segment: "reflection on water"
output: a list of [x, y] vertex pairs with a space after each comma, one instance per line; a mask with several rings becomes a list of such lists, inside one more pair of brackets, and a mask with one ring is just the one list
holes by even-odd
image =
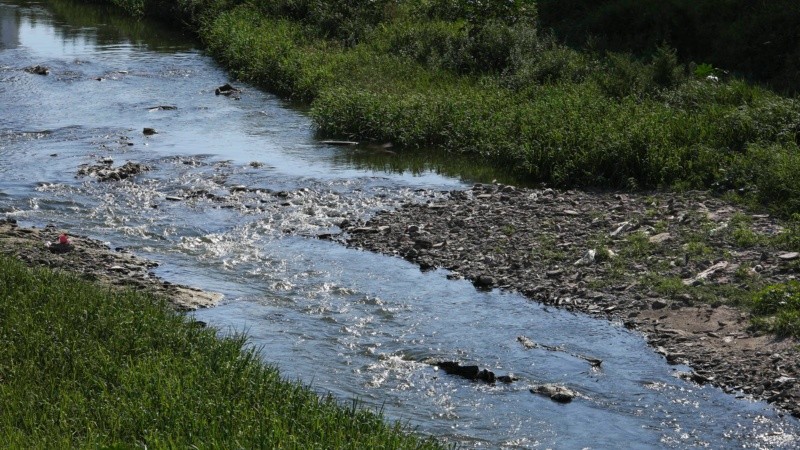
[[506, 171], [499, 169], [475, 156], [455, 153], [449, 153], [427, 149], [396, 149], [388, 145], [362, 145], [353, 148], [336, 156], [335, 161], [361, 168], [390, 173], [418, 175], [431, 172], [450, 177], [457, 177], [473, 182], [489, 183], [494, 181], [506, 184], [513, 184], [519, 186], [531, 186], [524, 177], [514, 174], [510, 169]]
[[[196, 314], [224, 332], [248, 330], [252, 343], [287, 376], [345, 400], [357, 398], [414, 428], [472, 448], [797, 448], [800, 429], [796, 420], [781, 417], [767, 405], [684, 382], [641, 338], [619, 326], [535, 304], [515, 294], [476, 291], [470, 283], [448, 280], [444, 271], [423, 272], [403, 260], [349, 249], [313, 236], [338, 231], [338, 224], [411, 202], [425, 202], [466, 185], [454, 175], [472, 179], [504, 179], [499, 174], [483, 172], [479, 162], [371, 146], [333, 147], [320, 142], [302, 111], [246, 84], [240, 102], [213, 94], [229, 77], [181, 36], [147, 22], [132, 21], [104, 10], [60, 0], [47, 7], [33, 2], [0, 0], [1, 23], [13, 18], [15, 42], [0, 51], [0, 214], [37, 227], [49, 223], [72, 233], [90, 235], [159, 261], [159, 276], [226, 294], [226, 304]], [[516, 384], [488, 386], [441, 374], [429, 362], [436, 360], [457, 360], [521, 378]], [[79, 169], [103, 159], [118, 167], [128, 161], [145, 163], [151, 170], [126, 181], [105, 183], [78, 174]], [[583, 395], [570, 405], [561, 405], [527, 391], [533, 383], [562, 382]], [[563, 352], [524, 348], [516, 339], [520, 334], [542, 345], [563, 347]], [[29, 75], [23, 68], [38, 63], [52, 68], [50, 76]], [[575, 354], [604, 359], [602, 370], [594, 370]], [[143, 127], [154, 127], [159, 134], [144, 136]], [[156, 109], [156, 105], [174, 105], [176, 109]]]
[[0, 49], [8, 49], [17, 47], [19, 44], [19, 19], [16, 14], [16, 10], [11, 8], [0, 8]]

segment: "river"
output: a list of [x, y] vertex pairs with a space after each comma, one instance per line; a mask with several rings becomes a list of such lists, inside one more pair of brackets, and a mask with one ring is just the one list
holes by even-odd
[[[166, 279], [225, 294], [221, 306], [192, 313], [224, 333], [246, 332], [267, 363], [277, 366], [284, 376], [347, 402], [357, 399], [367, 408], [384, 412], [385, 417], [464, 448], [797, 448], [800, 444], [800, 423], [765, 404], [684, 381], [676, 375], [687, 367], [671, 366], [649, 348], [641, 336], [617, 324], [542, 306], [513, 293], [477, 291], [468, 281], [448, 280], [446, 270], [423, 272], [404, 260], [351, 249], [313, 236], [334, 231], [342, 220], [360, 218], [410, 202], [427, 202], [441, 191], [470, 188], [470, 181], [447, 175], [459, 169], [402, 158], [377, 146], [340, 147], [323, 144], [303, 110], [253, 86], [235, 82], [187, 36], [162, 25], [134, 21], [107, 10], [63, 0], [44, 2], [0, 0], [0, 214], [32, 227], [52, 223], [70, 233], [91, 236], [161, 262], [155, 273]], [[520, 378], [513, 384], [486, 385], [447, 375], [428, 364], [436, 360], [456, 360]], [[104, 182], [78, 174], [81, 168], [105, 159], [116, 167], [132, 160], [151, 169], [127, 180]], [[566, 406], [529, 392], [531, 384], [562, 383], [582, 394]], [[242, 89], [240, 100], [215, 94], [215, 88], [229, 81]], [[518, 336], [563, 350], [527, 349], [516, 340]], [[604, 360], [599, 371], [574, 355], [586, 355]], [[23, 70], [38, 65], [50, 68], [46, 77]], [[156, 129], [157, 135], [143, 135], [144, 127]]]

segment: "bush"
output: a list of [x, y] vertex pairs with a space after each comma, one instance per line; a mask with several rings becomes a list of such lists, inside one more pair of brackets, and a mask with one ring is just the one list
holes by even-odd
[[652, 80], [656, 85], [662, 88], [671, 88], [676, 86], [686, 78], [684, 68], [678, 63], [677, 51], [662, 44], [656, 51], [651, 62]]

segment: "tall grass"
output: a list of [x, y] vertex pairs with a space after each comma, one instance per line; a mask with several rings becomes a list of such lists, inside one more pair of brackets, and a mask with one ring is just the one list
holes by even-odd
[[440, 448], [435, 442], [408, 434], [398, 425], [386, 425], [377, 414], [352, 406], [341, 405], [329, 397], [320, 397], [309, 388], [282, 380], [277, 370], [262, 364], [256, 350], [246, 348], [243, 335], [219, 339], [212, 330], [193, 325], [186, 317], [171, 311], [162, 300], [143, 295], [107, 290], [68, 275], [23, 267], [18, 261], [0, 257], [0, 403], [0, 442], [8, 448]]

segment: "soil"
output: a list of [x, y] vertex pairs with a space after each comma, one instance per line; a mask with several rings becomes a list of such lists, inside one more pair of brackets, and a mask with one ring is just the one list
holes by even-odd
[[469, 278], [478, 289], [503, 289], [515, 291], [537, 301], [623, 323], [629, 329], [638, 330], [670, 364], [685, 364], [693, 369], [684, 377], [699, 384], [711, 383], [732, 394], [765, 400], [800, 418], [800, 343], [794, 338], [779, 338], [754, 327], [743, 299], [764, 286], [796, 278], [800, 269], [800, 255], [753, 238], [776, 236], [783, 230], [780, 221], [765, 214], [755, 214], [702, 192], [637, 194], [524, 189], [490, 183], [465, 191], [454, 191], [427, 204], [407, 204], [398, 210], [381, 213], [362, 224], [355, 219], [342, 224], [343, 235], [332, 239], [344, 239], [350, 246], [402, 257], [425, 269], [446, 268], [451, 278]]
[[164, 281], [151, 273], [149, 270], [159, 265], [155, 262], [140, 258], [124, 251], [117, 251], [100, 241], [81, 236], [65, 236], [69, 243], [58, 243], [62, 232], [51, 225], [42, 229], [19, 227], [13, 219], [0, 220], [0, 254], [14, 256], [32, 267], [47, 267], [55, 270], [78, 274], [81, 278], [117, 288], [130, 288], [162, 296], [166, 298], [175, 309], [184, 311], [213, 306], [221, 299], [222, 295]]

